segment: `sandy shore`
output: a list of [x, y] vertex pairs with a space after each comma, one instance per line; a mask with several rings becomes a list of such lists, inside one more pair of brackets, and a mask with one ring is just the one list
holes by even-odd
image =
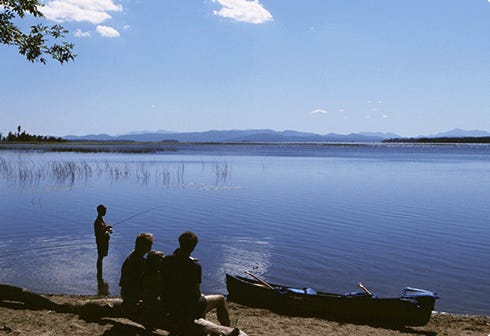
[[[321, 319], [281, 316], [266, 310], [249, 308], [234, 303], [230, 303], [233, 325], [241, 329], [250, 336], [295, 335], [320, 335], [339, 336], [362, 335], [382, 336], [395, 335], [437, 335], [460, 336], [486, 336], [490, 334], [490, 316], [477, 316], [434, 313], [432, 319], [426, 326], [401, 329], [389, 329], [370, 326], [335, 322]], [[78, 315], [66, 313], [60, 313], [48, 310], [36, 310], [26, 309], [22, 304], [3, 302], [0, 306], [0, 335], [34, 335], [38, 336], [59, 335], [75, 335], [106, 336], [115, 335], [126, 336], [151, 335], [140, 325], [125, 319], [105, 318], [99, 321], [89, 321], [81, 319]], [[69, 303], [74, 304], [92, 297], [68, 296], [48, 296], [51, 300], [61, 303]], [[157, 330], [152, 335], [168, 335], [167, 331]], [[215, 315], [211, 313], [206, 318], [215, 321]]]

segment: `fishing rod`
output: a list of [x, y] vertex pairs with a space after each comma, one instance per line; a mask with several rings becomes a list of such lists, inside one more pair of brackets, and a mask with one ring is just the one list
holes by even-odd
[[[71, 242], [67, 243], [63, 243], [59, 244], [47, 245], [35, 247], [24, 248], [15, 250], [11, 250], [7, 252], [2, 252], [2, 256], [0, 258], [0, 262], [2, 262], [8, 257], [15, 254], [23, 253], [27, 252], [40, 251], [40, 252], [54, 249], [74, 247], [79, 247], [88, 244], [92, 244], [92, 242]], [[164, 205], [160, 205], [142, 211], [121, 220], [117, 222], [110, 226], [111, 228], [110, 232], [112, 233], [112, 227], [120, 224], [142, 215], [160, 208], [164, 207]], [[52, 217], [55, 217], [66, 222], [70, 222], [77, 225], [81, 225], [75, 221], [67, 219], [61, 216], [55, 214], [51, 214]]]
[[137, 213], [133, 215], [123, 219], [113, 224], [112, 223], [112, 227], [116, 226], [129, 220], [147, 213], [155, 210], [159, 208], [163, 208], [164, 206], [165, 205], [161, 205], [159, 206], [153, 207]]

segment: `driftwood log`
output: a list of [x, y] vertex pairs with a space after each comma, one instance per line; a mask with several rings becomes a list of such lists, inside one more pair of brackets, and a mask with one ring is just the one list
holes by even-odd
[[[66, 303], [62, 304], [57, 303], [44, 296], [19, 287], [4, 284], [0, 284], [0, 301], [16, 302], [21, 303], [30, 309], [41, 310], [49, 310], [61, 313], [69, 313], [79, 315], [81, 318], [93, 321], [104, 318], [124, 318], [142, 325], [146, 328], [153, 329], [161, 329], [171, 331], [175, 329], [171, 322], [163, 319], [149, 322], [140, 316], [136, 316], [127, 313], [122, 304], [121, 299], [115, 298], [85, 300], [81, 301], [76, 304], [70, 304]], [[208, 320], [202, 318], [194, 320], [195, 329], [201, 334], [240, 336], [248, 336], [244, 332], [237, 328], [233, 328], [219, 325]]]

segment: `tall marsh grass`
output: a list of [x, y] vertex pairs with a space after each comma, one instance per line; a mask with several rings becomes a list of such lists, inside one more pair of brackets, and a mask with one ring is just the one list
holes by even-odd
[[134, 162], [93, 161], [83, 160], [65, 160], [61, 158], [54, 160], [42, 160], [36, 154], [19, 156], [0, 156], [0, 178], [11, 184], [21, 187], [38, 187], [42, 185], [48, 185], [72, 187], [78, 184], [87, 184], [101, 180], [112, 183], [135, 183], [141, 185], [148, 185], [153, 184], [165, 188], [177, 187], [182, 188], [189, 186], [203, 185], [214, 188], [228, 186], [231, 173], [231, 166], [227, 161], [202, 163], [200, 180], [196, 181], [196, 175], [191, 173], [193, 163], [177, 162], [140, 161]]

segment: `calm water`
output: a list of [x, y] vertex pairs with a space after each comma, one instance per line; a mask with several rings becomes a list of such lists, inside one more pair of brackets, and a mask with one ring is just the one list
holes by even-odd
[[359, 146], [280, 145], [274, 146], [173, 146], [172, 150], [150, 154], [21, 152], [0, 150], [0, 202], [1, 224], [0, 253], [0, 281], [45, 293], [97, 294], [95, 269], [96, 253], [93, 228], [97, 204], [104, 203], [108, 208], [105, 222], [116, 223], [110, 243], [109, 256], [104, 259], [104, 274], [111, 295], [119, 295], [118, 279], [122, 262], [133, 247], [134, 239], [139, 232], [152, 232], [155, 236], [154, 248], [169, 253], [176, 247], [178, 234], [191, 229], [201, 237], [195, 253], [203, 266], [203, 291], [225, 293], [224, 272], [242, 274], [247, 269], [269, 281], [303, 287], [308, 286], [321, 290], [344, 292], [356, 290], [356, 283], [361, 281], [379, 296], [397, 296], [403, 287], [410, 286], [437, 291], [441, 297], [436, 304], [437, 310], [461, 313], [490, 314], [490, 303], [487, 298], [490, 287], [490, 225], [490, 145], [380, 145], [372, 144]]

